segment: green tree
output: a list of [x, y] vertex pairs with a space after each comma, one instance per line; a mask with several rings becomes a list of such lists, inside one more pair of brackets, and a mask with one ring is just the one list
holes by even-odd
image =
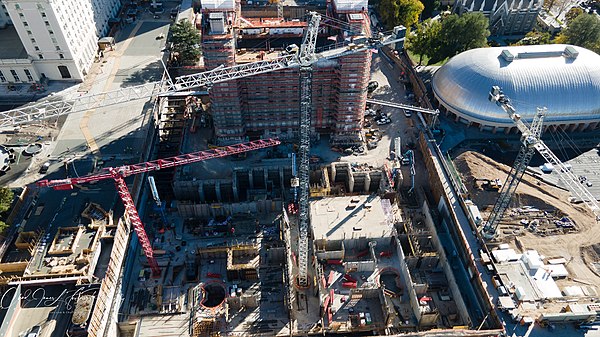
[[480, 12], [470, 12], [459, 16], [455, 14], [450, 15], [442, 20], [439, 36], [440, 51], [433, 56], [431, 62], [437, 62], [470, 49], [487, 47], [487, 39], [490, 34], [489, 27], [489, 20]]
[[419, 55], [419, 67], [422, 63], [424, 55], [430, 57], [439, 53], [439, 34], [441, 30], [441, 24], [438, 20], [434, 21], [430, 19], [417, 24], [415, 31], [408, 35], [407, 49], [409, 50], [414, 54]]
[[395, 25], [402, 25], [409, 28], [414, 24], [418, 22], [419, 16], [424, 8], [423, 4], [418, 0], [380, 0], [379, 9], [383, 21], [388, 29], [392, 29]]
[[556, 38], [554, 42], [559, 43], [563, 43], [575, 45], [591, 50], [597, 53], [600, 53], [600, 21], [593, 14], [581, 14], [573, 20], [563, 32]]
[[578, 7], [572, 7], [565, 15], [565, 20], [567, 24], [567, 25], [580, 15], [584, 13], [582, 8]]
[[551, 40], [551, 35], [547, 32], [539, 32], [535, 30], [532, 31], [527, 33], [524, 38], [518, 41], [515, 45], [534, 45], [549, 44]]
[[200, 43], [200, 35], [192, 24], [188, 20], [183, 20], [172, 26], [171, 29], [172, 34], [171, 41], [173, 44], [173, 51], [179, 54], [179, 59], [182, 64], [193, 65], [199, 60], [201, 53], [199, 45]]
[[6, 187], [0, 187], [0, 213], [3, 213], [10, 209], [12, 202], [14, 198], [14, 194], [11, 189], [10, 189]]
[[2, 234], [5, 230], [9, 228], [10, 226], [3, 221], [0, 220], [0, 234]]

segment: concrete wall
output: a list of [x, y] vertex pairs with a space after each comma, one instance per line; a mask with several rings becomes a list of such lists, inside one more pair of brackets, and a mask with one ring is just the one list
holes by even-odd
[[395, 237], [396, 245], [396, 252], [398, 256], [400, 263], [400, 272], [405, 283], [405, 288], [407, 292], [413, 313], [418, 320], [420, 320], [420, 316], [419, 303], [416, 292], [414, 283], [410, 274], [403, 250], [400, 241]]
[[[501, 329], [502, 325], [488, 294], [481, 277], [477, 271], [473, 254], [469, 246], [459, 225], [455, 210], [451, 208], [447, 210], [450, 217], [454, 223], [449, 225], [454, 227], [459, 233], [461, 238], [460, 242], [456, 242], [457, 248], [459, 250], [458, 254], [462, 255], [463, 259], [467, 263], [466, 267], [471, 276], [471, 283], [476, 290], [479, 296], [483, 295], [483, 310], [490, 313], [488, 319], [495, 329]], [[443, 167], [439, 166], [433, 156], [440, 158], [440, 162], [444, 163], [441, 151], [435, 142], [429, 142], [428, 137], [422, 133], [419, 139], [419, 144], [428, 173], [431, 190], [435, 200], [440, 203], [443, 198], [445, 204], [449, 202], [448, 197], [445, 192], [440, 176], [443, 175]], [[464, 213], [469, 213], [468, 208], [464, 202], [463, 197], [457, 192], [458, 200]], [[461, 191], [461, 187], [453, 180], [449, 178], [455, 191]], [[472, 229], [477, 227], [471, 222]]]
[[438, 253], [440, 263], [443, 268], [453, 295], [454, 302], [455, 302], [460, 314], [464, 321], [471, 323], [467, 308], [463, 300], [462, 295], [455, 279], [450, 262], [448, 260], [443, 247], [437, 234], [437, 231], [432, 217], [430, 208], [425, 200], [423, 203], [423, 212], [425, 215], [424, 221], [431, 233], [435, 233], [432, 237], [433, 243]]
[[188, 203], [182, 202], [177, 202], [177, 209], [180, 216], [184, 218], [194, 217], [197, 218], [210, 218], [221, 215], [226, 216], [238, 213], [242, 213], [265, 214], [275, 212], [283, 207], [283, 200], [260, 200], [254, 202], [211, 204]]

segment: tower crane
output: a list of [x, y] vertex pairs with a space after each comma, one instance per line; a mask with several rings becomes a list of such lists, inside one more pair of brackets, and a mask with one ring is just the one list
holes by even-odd
[[499, 222], [507, 208], [526, 169], [529, 162], [536, 151], [549, 163], [556, 167], [561, 179], [567, 186], [572, 193], [579, 198], [592, 210], [596, 217], [596, 220], [600, 219], [600, 206], [596, 199], [587, 189], [583, 184], [580, 184], [576, 176], [548, 147], [540, 138], [543, 129], [542, 126], [544, 116], [546, 112], [546, 108], [538, 108], [537, 112], [532, 121], [531, 125], [527, 124], [516, 111], [510, 100], [498, 86], [493, 86], [489, 94], [489, 101], [494, 102], [504, 110], [515, 124], [521, 133], [521, 138], [522, 146], [508, 176], [499, 193], [499, 196], [488, 219], [483, 228], [482, 234], [485, 239], [490, 240], [495, 237]]
[[[90, 110], [99, 106], [108, 106], [135, 100], [181, 92], [204, 86], [209, 87], [216, 83], [296, 67], [300, 68], [300, 139], [298, 172], [299, 192], [299, 211], [300, 225], [298, 266], [299, 270], [298, 285], [308, 286], [308, 275], [309, 167], [310, 133], [312, 72], [312, 65], [320, 60], [333, 59], [403, 41], [404, 37], [398, 38], [382, 35], [378, 38], [368, 38], [358, 44], [348, 44], [335, 48], [316, 52], [316, 44], [321, 16], [312, 11], [309, 23], [299, 53], [285, 55], [269, 60], [218, 68], [209, 71], [177, 77], [173, 81], [169, 78], [154, 82], [119, 89], [98, 94], [83, 95], [72, 99], [49, 99], [0, 113], [0, 127], [23, 124], [28, 122], [60, 116], [74, 112]], [[141, 172], [132, 173], [127, 169], [117, 168], [110, 171], [104, 171], [101, 176], [82, 177], [83, 181], [76, 178], [57, 181], [40, 181], [40, 186], [48, 186], [60, 189], [69, 188], [75, 183], [94, 181], [109, 178], [115, 180], [119, 194], [129, 207], [125, 207], [132, 221], [137, 221], [135, 228], [154, 273], [159, 271], [152, 254], [151, 248], [137, 212], [132, 206], [133, 202], [124, 182], [124, 177]], [[222, 156], [240, 152], [225, 151]], [[154, 169], [152, 164], [144, 173]], [[124, 176], [120, 172], [125, 172]]]
[[134, 201], [125, 182], [125, 178], [133, 175], [155, 171], [167, 168], [175, 167], [221, 157], [247, 152], [279, 145], [281, 141], [273, 139], [266, 139], [228, 146], [210, 150], [196, 152], [137, 164], [115, 167], [105, 168], [99, 172], [89, 175], [75, 178], [69, 178], [57, 180], [41, 180], [36, 183], [40, 187], [50, 187], [56, 190], [68, 190], [79, 184], [90, 183], [110, 179], [114, 180], [117, 191], [124, 205], [126, 213], [138, 237], [138, 239], [154, 276], [159, 276], [161, 271], [154, 256], [153, 249], [143, 224], [136, 209]]
[[312, 64], [317, 59], [315, 53], [319, 24], [321, 17], [319, 14], [313, 12], [310, 19], [298, 56], [300, 68], [299, 84], [300, 90], [300, 123], [299, 168], [298, 172], [299, 184], [299, 232], [298, 255], [298, 286], [303, 287], [308, 287], [308, 255], [309, 249], [308, 238], [309, 216], [309, 173], [310, 130], [312, 107]]

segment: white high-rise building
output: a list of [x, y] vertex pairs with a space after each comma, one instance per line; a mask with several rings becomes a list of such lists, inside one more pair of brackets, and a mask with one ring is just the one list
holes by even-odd
[[[83, 80], [87, 74], [93, 62], [98, 50], [97, 40], [105, 35], [109, 27], [108, 23], [109, 19], [116, 16], [121, 6], [120, 0], [1, 0], [0, 28], [4, 17], [7, 12], [11, 21], [5, 20], [9, 25], [5, 28], [0, 30], [0, 42], [10, 42], [11, 30], [15, 30], [22, 46], [3, 46], [3, 48], [14, 48], [13, 52], [0, 53], [0, 81], [17, 83], [22, 82], [35, 82], [45, 77], [51, 80]], [[25, 50], [17, 54], [17, 49]]]

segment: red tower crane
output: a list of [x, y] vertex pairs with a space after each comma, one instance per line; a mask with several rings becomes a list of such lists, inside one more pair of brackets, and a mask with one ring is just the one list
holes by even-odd
[[265, 140], [260, 140], [192, 153], [136, 164], [105, 168], [101, 171], [90, 175], [74, 178], [70, 178], [55, 180], [41, 180], [36, 183], [40, 187], [50, 187], [56, 190], [67, 190], [72, 189], [75, 184], [89, 183], [107, 179], [113, 179], [119, 195], [124, 204], [125, 210], [134, 229], [138, 236], [138, 238], [148, 262], [154, 276], [159, 276], [161, 271], [154, 256], [152, 246], [136, 208], [132, 197], [128, 189], [124, 179], [129, 176], [188, 164], [266, 148], [278, 145], [282, 142], [275, 139], [267, 139]]

